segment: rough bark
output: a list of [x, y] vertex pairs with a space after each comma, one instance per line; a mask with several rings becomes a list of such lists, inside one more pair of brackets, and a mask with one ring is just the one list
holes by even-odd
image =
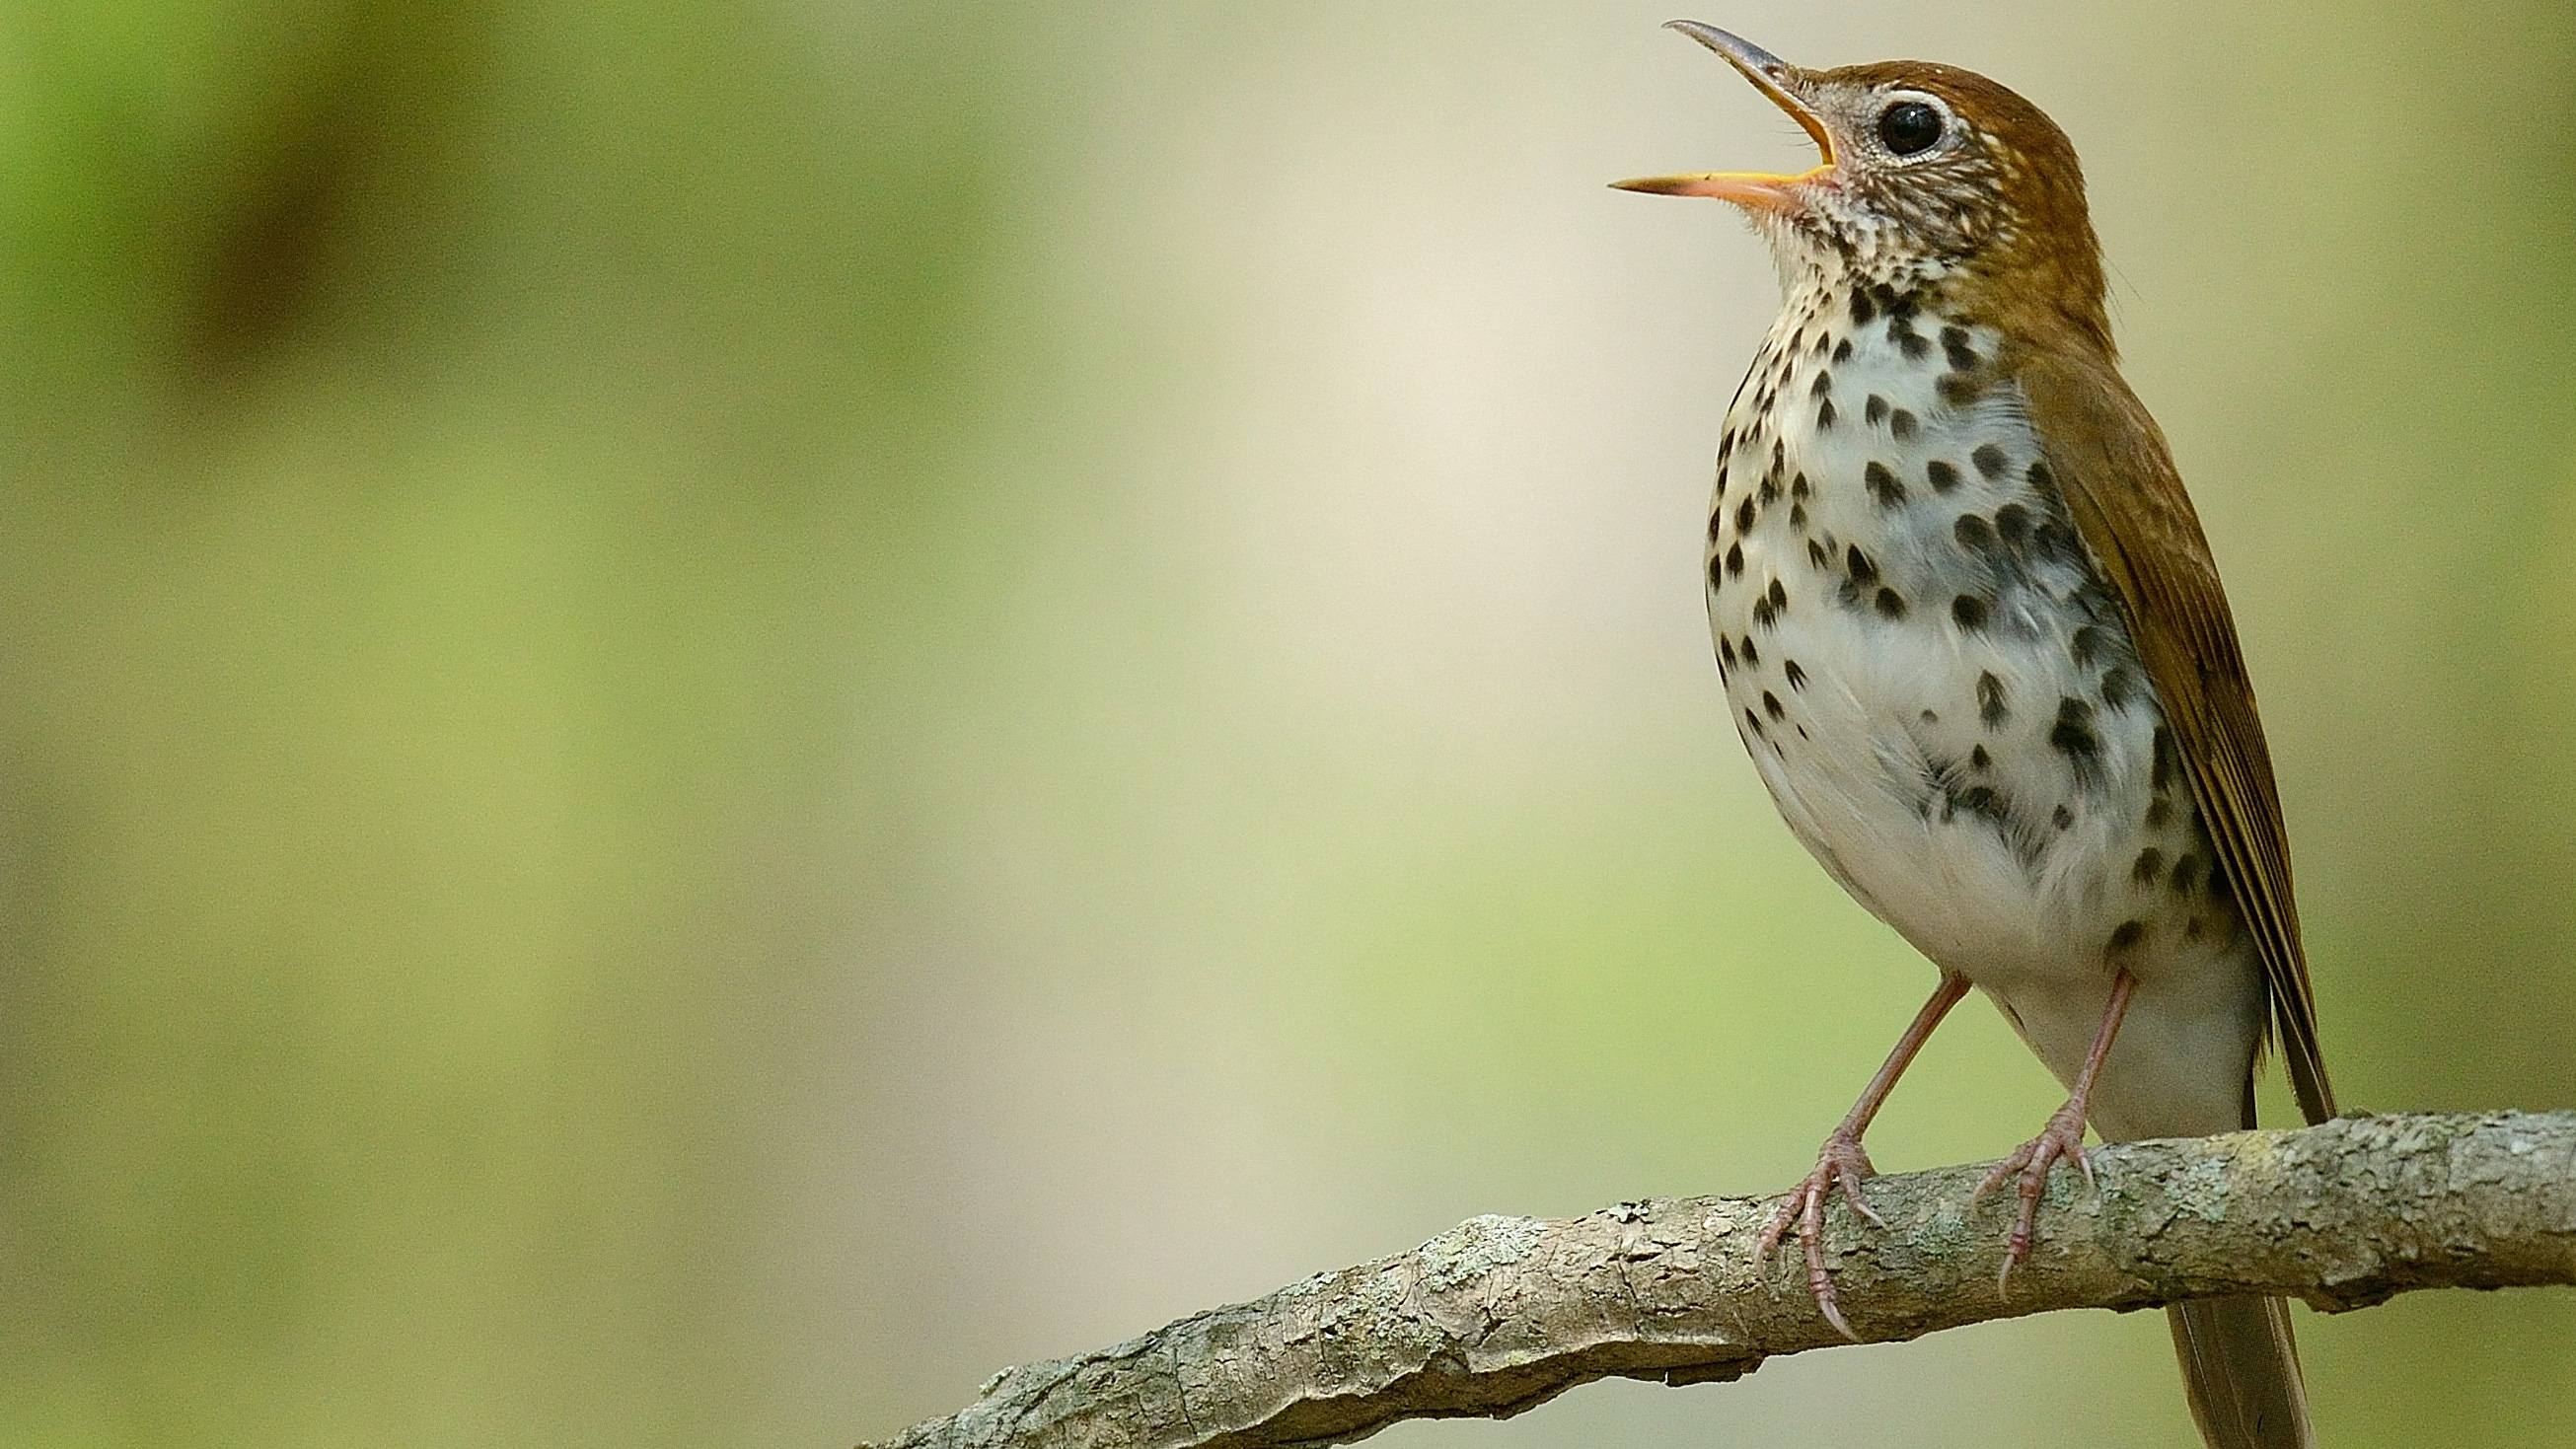
[[[1699, 1198], [1626, 1203], [1571, 1220], [1477, 1217], [1404, 1254], [1314, 1277], [1251, 1303], [1209, 1310], [1098, 1353], [1005, 1370], [963, 1412], [904, 1431], [884, 1449], [1166, 1449], [1348, 1443], [1408, 1418], [1515, 1415], [1585, 1381], [1616, 1375], [1679, 1384], [1736, 1379], [1768, 1357], [1844, 1343], [1810, 1303], [1794, 1243], [1757, 1272], [1752, 1246], [1776, 1199]], [[1828, 1219], [1828, 1251], [1853, 1328], [1868, 1341], [1904, 1340], [1962, 1324], [2069, 1308], [2136, 1309], [2204, 1295], [2259, 1293], [2298, 1297], [2327, 1312], [2366, 1306], [2412, 1288], [2576, 1285], [2576, 1113], [2350, 1117], [2312, 1128], [2093, 1148], [2098, 1187], [2060, 1170], [2039, 1216], [2037, 1245], [2003, 1297], [1996, 1289], [2011, 1193], [1969, 1205], [1982, 1165], [1874, 1178], [1868, 1196], [1888, 1226], [1872, 1228], [1837, 1203]]]

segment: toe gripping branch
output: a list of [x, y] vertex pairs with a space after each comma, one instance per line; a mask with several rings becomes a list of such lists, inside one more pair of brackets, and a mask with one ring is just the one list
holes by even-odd
[[1866, 1202], [1862, 1184], [1876, 1172], [1862, 1145], [1862, 1135], [1902, 1074], [1943, 1019], [1970, 988], [1966, 978], [1944, 973], [1934, 993], [1924, 1004], [1857, 1101], [1821, 1148], [1814, 1170], [1785, 1197], [1757, 1243], [1755, 1259], [1757, 1270], [1794, 1227], [1804, 1252], [1810, 1292], [1824, 1318], [1847, 1339], [1861, 1341], [1841, 1311], [1822, 1249], [1822, 1216], [1825, 1203], [1838, 1186], [1856, 1216], [1880, 1228], [1886, 1223]]
[[2138, 982], [2125, 968], [2117, 972], [2098, 1030], [2068, 1101], [2052, 1115], [2039, 1134], [1996, 1165], [1971, 1196], [1972, 1203], [2017, 1175], [2019, 1204], [1998, 1279], [1998, 1293], [2008, 1296], [2011, 1273], [2028, 1256], [2036, 1212], [2045, 1193], [2049, 1170], [2061, 1158], [2082, 1171], [2089, 1186], [2094, 1184], [2093, 1168], [2083, 1146], [2091, 1091], [2100, 1067], [2111, 1046]]
[[[1876, 1172], [1862, 1145], [1862, 1136], [1897, 1081], [1946, 1014], [1970, 989], [1966, 978], [1945, 974], [1854, 1106], [1821, 1147], [1815, 1168], [1782, 1200], [1756, 1244], [1756, 1268], [1794, 1231], [1804, 1252], [1809, 1291], [1826, 1321], [1849, 1340], [1862, 1341], [1841, 1309], [1822, 1247], [1823, 1208], [1838, 1189], [1857, 1218], [1883, 1229], [1885, 1221], [1867, 1204], [1862, 1185]], [[2050, 1170], [2061, 1160], [2083, 1172], [2089, 1185], [2094, 1173], [2083, 1146], [2091, 1089], [2138, 983], [2125, 968], [2116, 974], [2100, 1025], [2068, 1101], [2052, 1115], [2040, 1133], [1997, 1164], [1973, 1193], [1972, 1201], [2016, 1178], [2018, 1203], [1998, 1281], [1999, 1293], [2008, 1294], [2012, 1270], [2029, 1255], [2037, 1210], [2044, 1197]]]

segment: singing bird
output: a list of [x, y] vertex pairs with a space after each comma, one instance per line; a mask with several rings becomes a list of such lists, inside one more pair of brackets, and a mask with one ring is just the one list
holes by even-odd
[[[1903, 61], [1807, 71], [1713, 26], [1678, 21], [1803, 127], [1822, 157], [1800, 175], [1714, 173], [1619, 182], [1627, 190], [1722, 199], [1741, 207], [1776, 255], [1785, 303], [1725, 416], [1706, 540], [1705, 593], [1730, 715], [1788, 826], [1839, 884], [1936, 964], [1938, 985], [1763, 1237], [1766, 1250], [1796, 1232], [1820, 1312], [1851, 1335], [1820, 1248], [1821, 1212], [1837, 1191], [1866, 1219], [1864, 1130], [1913, 1055], [1971, 986], [1987, 994], [2070, 1097], [1986, 1182], [2018, 1189], [2004, 1276], [2024, 1257], [2051, 1166], [2083, 1167], [2087, 1121], [2107, 1141], [2220, 1132], [2253, 1125], [2253, 1071], [2271, 1032], [2308, 1121], [2334, 1114], [2293, 900], [2284, 824], [2255, 700], [2213, 558], [2160, 430], [2118, 372], [2100, 255], [2073, 146], [2045, 113], [1993, 80], [1943, 64]], [[2236, 1297], [2168, 1309], [2196, 1422], [2220, 1449], [2311, 1444], [2305, 1396], [2283, 1302]]]

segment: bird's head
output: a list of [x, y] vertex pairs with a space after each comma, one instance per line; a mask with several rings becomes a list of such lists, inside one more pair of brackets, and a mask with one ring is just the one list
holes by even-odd
[[1721, 55], [1807, 132], [1821, 151], [1819, 165], [1798, 174], [1710, 173], [1646, 178], [1614, 183], [1625, 190], [1725, 199], [1743, 208], [1770, 242], [1786, 271], [1835, 273], [1906, 288], [1950, 278], [2018, 305], [2046, 305], [2109, 344], [2102, 269], [2075, 151], [2065, 135], [2041, 110], [2007, 88], [1975, 73], [1931, 62], [1887, 61], [1815, 71], [1794, 66], [1727, 32], [1694, 21], [1674, 21], [1672, 27]]

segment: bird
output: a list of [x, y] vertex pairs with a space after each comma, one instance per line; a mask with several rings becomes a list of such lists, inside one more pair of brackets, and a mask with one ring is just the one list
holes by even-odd
[[[1716, 26], [1677, 20], [1672, 27], [1716, 53], [1806, 131], [1821, 160], [1800, 174], [1702, 173], [1614, 182], [1624, 190], [1729, 201], [1747, 216], [1777, 261], [1784, 305], [1724, 415], [1703, 556], [1705, 596], [1729, 715], [1788, 828], [1843, 888], [1937, 967], [1936, 988], [1760, 1238], [1765, 1254], [1796, 1234], [1818, 1311], [1854, 1339], [1821, 1250], [1823, 1211], [1837, 1193], [1867, 1222], [1865, 1129], [1938, 1023], [1972, 988], [1985, 994], [2069, 1096], [1984, 1182], [2017, 1194], [1999, 1287], [2025, 1259], [2052, 1167], [2090, 1171], [2087, 1123], [2107, 1142], [2250, 1128], [2256, 1069], [2274, 1044], [2308, 1122], [2335, 1115], [2294, 899], [2282, 807], [2239, 640], [2212, 553], [2162, 432], [2118, 370], [2102, 258], [2074, 145], [2043, 110], [1994, 80], [1947, 64], [1902, 60], [1803, 70]], [[2213, 1449], [2282, 1449], [2314, 1443], [2303, 1382], [2283, 1301], [2237, 1296], [2168, 1307], [2193, 1419]]]

